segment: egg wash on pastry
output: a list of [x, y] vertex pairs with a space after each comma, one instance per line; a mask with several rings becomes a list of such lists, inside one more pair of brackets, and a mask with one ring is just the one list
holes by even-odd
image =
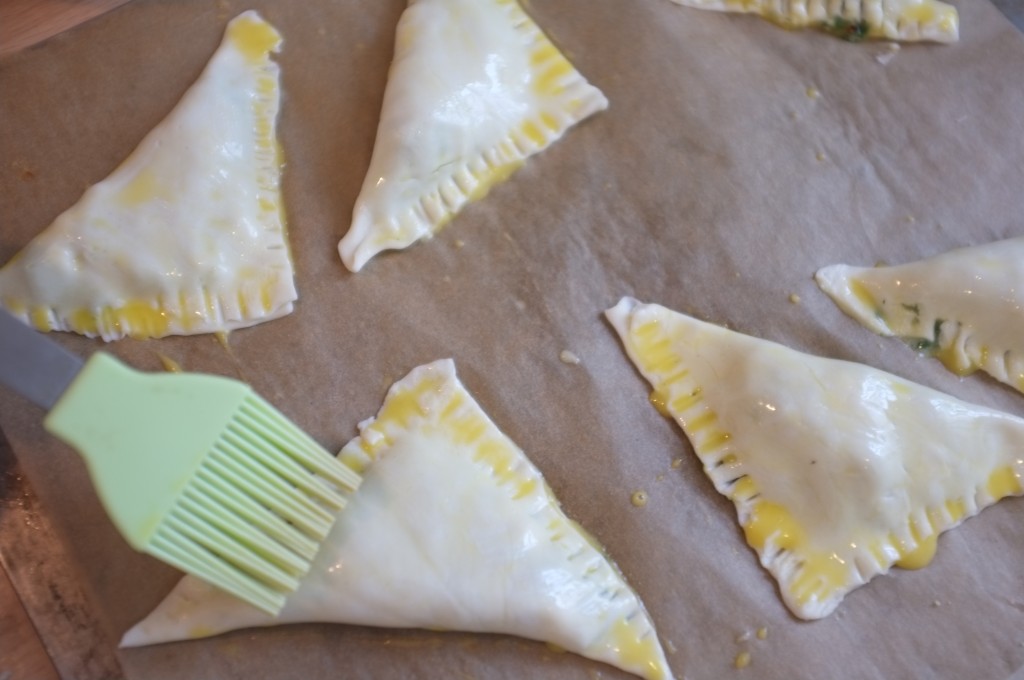
[[360, 424], [360, 435], [343, 447], [339, 457], [365, 479], [339, 518], [308, 573], [276, 619], [194, 577], [186, 576], [153, 612], [125, 634], [122, 645], [132, 646], [207, 636], [234, 629], [297, 622], [331, 622], [402, 628], [410, 627], [509, 634], [539, 640], [653, 680], [672, 677], [652, 623], [641, 602], [596, 542], [564, 513], [539, 472], [516, 445], [497, 428], [456, 378], [453, 361], [443, 360], [417, 368], [391, 388], [377, 416]]
[[881, 335], [902, 337], [916, 349], [932, 353], [950, 370], [962, 376], [980, 369], [1017, 390], [1024, 391], [1024, 238], [1015, 238], [987, 244], [958, 249], [916, 262], [884, 267], [828, 266], [818, 271], [815, 278], [819, 286], [845, 312], [869, 329]]
[[0, 270], [0, 304], [40, 330], [72, 331], [111, 340], [126, 336], [147, 337], [227, 331], [286, 315], [296, 297], [280, 189], [281, 153], [274, 132], [280, 97], [279, 67], [269, 56], [282, 45], [279, 33], [252, 10], [230, 21], [222, 42], [201, 75], [177, 105], [112, 174], [86, 191], [78, 203], [61, 215]]
[[693, 8], [725, 12], [756, 14], [786, 28], [816, 27], [851, 42], [875, 38], [899, 41], [912, 41], [957, 42], [959, 35], [959, 16], [955, 7], [937, 0], [671, 0], [678, 4]]
[[338, 246], [341, 257], [348, 269], [358, 272], [373, 256], [387, 249], [402, 249], [436, 232], [467, 203], [485, 196], [491, 186], [509, 177], [528, 157], [546, 148], [577, 122], [608, 106], [605, 96], [583, 78], [514, 0], [412, 0], [399, 20], [396, 43], [371, 162], [355, 206], [351, 227]]
[[864, 365], [807, 355], [777, 344], [743, 335], [656, 305], [625, 298], [606, 313], [635, 365], [653, 387], [652, 399], [681, 426], [717, 490], [733, 501], [748, 544], [757, 551], [762, 565], [778, 580], [785, 604], [801, 619], [818, 619], [835, 610], [845, 594], [894, 566], [919, 569], [931, 561], [939, 534], [1004, 497], [1021, 494], [1024, 469], [1024, 419], [965, 402]]

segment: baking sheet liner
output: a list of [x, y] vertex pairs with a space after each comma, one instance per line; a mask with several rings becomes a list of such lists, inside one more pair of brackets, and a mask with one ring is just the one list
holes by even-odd
[[[334, 248], [345, 231], [370, 157], [401, 2], [168, 2], [137, 0], [81, 28], [0, 61], [0, 260], [5, 261], [119, 163], [170, 110], [205, 65], [230, 17], [253, 6], [281, 30], [283, 101], [278, 130], [286, 157], [284, 188], [300, 298], [292, 316], [232, 334], [227, 350], [212, 336], [104, 343], [61, 334], [60, 343], [83, 356], [103, 347], [141, 369], [161, 370], [161, 354], [189, 369], [243, 378], [331, 450], [354, 436], [356, 422], [376, 412], [390, 383], [418, 364], [450, 355], [470, 392], [544, 473], [569, 514], [597, 536], [648, 605], [678, 677], [837, 678], [1010, 678], [1024, 661], [1024, 499], [1007, 499], [941, 538], [934, 564], [916, 573], [896, 570], [855, 592], [826, 620], [800, 623], [785, 610], [772, 580], [744, 542], [730, 503], [715, 492], [681, 432], [647, 403], [647, 389], [600, 313], [626, 293], [809, 352], [867, 363], [975, 402], [1024, 415], [1024, 397], [982, 375], [960, 379], [894, 340], [878, 338], [843, 315], [815, 286], [810, 276], [825, 263], [897, 263], [1024, 232], [1024, 40], [986, 0], [959, 0], [962, 42], [953, 46], [905, 45], [886, 66], [876, 59], [885, 45], [849, 44], [818, 33], [785, 31], [759, 19], [685, 9], [665, 1], [532, 0], [527, 10], [612, 103], [468, 208], [432, 241], [376, 258], [358, 275], [345, 271]], [[336, 625], [301, 625], [117, 652], [128, 678], [412, 677], [533, 678], [628, 677], [606, 666], [513, 638], [445, 632], [385, 630]], [[153, 607], [179, 577], [173, 570], [128, 548], [107, 522], [77, 456], [42, 432], [39, 410], [6, 393], [0, 396], [0, 424], [60, 532], [103, 625], [96, 644], [108, 644]], [[751, 652], [751, 667], [739, 672], [731, 664], [739, 651]], [[651, 497], [646, 507], [634, 508], [629, 495], [642, 488]], [[764, 625], [769, 636], [737, 643], [737, 637]], [[578, 366], [558, 360], [566, 348], [582, 358]]]

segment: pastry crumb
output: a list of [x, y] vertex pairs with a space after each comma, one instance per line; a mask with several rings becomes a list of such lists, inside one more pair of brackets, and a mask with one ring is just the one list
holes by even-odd
[[932, 601], [932, 607], [940, 607], [942, 603], [941, 602], [941, 601], [937, 599]]
[[820, 91], [816, 87], [810, 86], [806, 90], [806, 95], [809, 99], [816, 100], [820, 98]]
[[647, 505], [648, 499], [648, 494], [642, 490], [638, 490], [632, 494], [631, 499], [631, 503], [636, 507], [643, 507]]
[[736, 636], [736, 643], [739, 644], [749, 641], [751, 637], [751, 633], [747, 630]]
[[671, 466], [672, 469], [676, 469], [680, 468], [683, 462], [683, 458], [677, 458], [672, 461]]
[[744, 651], [739, 653], [736, 657], [734, 661], [734, 665], [736, 669], [741, 669], [745, 668], [750, 665], [751, 661], [751, 656], [749, 652]]
[[795, 293], [791, 293], [788, 297], [789, 302], [795, 305], [800, 304], [801, 300], [800, 296]]
[[28, 167], [25, 163], [19, 160], [14, 160], [11, 165], [14, 170], [19, 173], [21, 180], [27, 182], [32, 181], [36, 178], [35, 172]]
[[562, 350], [559, 356], [560, 359], [563, 363], [571, 365], [577, 365], [581, 363], [581, 359], [577, 355], [570, 351], [566, 349], [567, 350]]
[[455, 247], [459, 249], [463, 248], [465, 246], [465, 242], [464, 241], [460, 239], [456, 239], [454, 242]]
[[768, 626], [763, 626], [757, 629], [756, 634], [757, 639], [761, 640], [765, 640], [768, 635]]
[[900, 50], [900, 45], [896, 43], [889, 43], [884, 49], [875, 55], [876, 61], [882, 65], [885, 66], [892, 61]]

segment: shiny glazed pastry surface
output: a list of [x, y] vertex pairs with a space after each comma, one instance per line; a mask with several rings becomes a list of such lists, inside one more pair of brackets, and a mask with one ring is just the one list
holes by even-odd
[[201, 75], [177, 105], [110, 176], [88, 189], [78, 203], [61, 215], [0, 270], [0, 304], [40, 330], [72, 331], [111, 341], [128, 335], [139, 338], [227, 331], [286, 315], [296, 297], [280, 189], [280, 152], [274, 131], [280, 98], [279, 67], [269, 57], [280, 48], [281, 35], [252, 10], [231, 20], [221, 44]]
[[881, 335], [902, 337], [918, 350], [932, 353], [950, 370], [962, 376], [980, 369], [1017, 390], [1024, 391], [1024, 237], [958, 249], [919, 261], [893, 266], [871, 267], [832, 265], [817, 271], [816, 278], [819, 286], [849, 315], [871, 330]]
[[734, 502], [747, 541], [779, 583], [785, 604], [800, 618], [815, 619], [831, 614], [847, 593], [893, 566], [917, 568], [927, 565], [935, 552], [938, 535], [1006, 496], [1021, 494], [1024, 471], [1024, 419], [965, 402], [865, 365], [813, 356], [716, 326], [660, 306], [625, 298], [606, 313], [636, 366], [654, 388], [651, 400], [682, 427], [717, 490]]
[[641, 602], [593, 538], [563, 513], [543, 478], [521, 450], [494, 425], [457, 379], [453, 361], [442, 360], [417, 368], [391, 388], [378, 415], [360, 424], [360, 435], [342, 449], [340, 459], [364, 476], [364, 482], [341, 514], [309, 572], [276, 619], [192, 577], [185, 577], [153, 612], [125, 634], [122, 645], [132, 646], [207, 636], [239, 628], [309, 621], [502, 633], [543, 641], [653, 680], [671, 677], [657, 634]]
[[852, 42], [875, 38], [909, 42], [913, 41], [956, 42], [959, 38], [959, 16], [955, 7], [937, 0], [795, 0], [791, 2], [787, 0], [672, 0], [678, 4], [694, 8], [728, 12], [757, 14], [785, 28], [815, 27]]
[[442, 228], [466, 203], [483, 197], [493, 185], [507, 178], [530, 156], [544, 150], [575, 123], [608, 106], [605, 96], [582, 77], [514, 0], [413, 0], [398, 22], [396, 44], [371, 162], [354, 210], [352, 225], [338, 247], [347, 268], [358, 272], [370, 258], [385, 250], [404, 248]]

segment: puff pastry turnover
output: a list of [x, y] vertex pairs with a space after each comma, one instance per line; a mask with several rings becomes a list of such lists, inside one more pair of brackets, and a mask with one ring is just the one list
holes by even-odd
[[67, 330], [111, 340], [125, 336], [146, 337], [226, 331], [289, 314], [296, 297], [280, 192], [280, 154], [274, 131], [279, 102], [279, 67], [269, 57], [282, 43], [279, 33], [251, 10], [230, 21], [222, 43], [195, 84], [186, 93], [177, 106], [109, 177], [95, 185], [0, 270], [0, 302], [13, 313], [41, 330]]
[[443, 360], [417, 368], [392, 387], [378, 415], [360, 424], [360, 435], [343, 448], [339, 457], [364, 475], [364, 483], [343, 512], [298, 590], [291, 595], [277, 620], [191, 576], [185, 577], [157, 609], [125, 635], [122, 644], [130, 646], [211, 635], [236, 628], [309, 621], [502, 633], [541, 640], [653, 680], [672, 677], [653, 626], [637, 596], [591, 538], [563, 513], [543, 478], [520, 449], [495, 426], [455, 377], [453, 361]]
[[338, 247], [347, 268], [358, 272], [371, 257], [384, 250], [401, 249], [436, 232], [468, 202], [483, 197], [492, 185], [505, 179], [530, 156], [546, 148], [575, 123], [608, 106], [604, 95], [583, 78], [514, 0], [412, 0], [398, 23], [395, 48], [370, 167], [355, 205], [352, 225]]
[[678, 4], [694, 8], [728, 12], [756, 14], [787, 28], [816, 27], [850, 41], [857, 41], [867, 38], [877, 38], [901, 41], [919, 41], [954, 42], [958, 41], [959, 17], [954, 6], [935, 0], [671, 0]]
[[654, 387], [653, 397], [682, 428], [718, 491], [733, 500], [748, 543], [757, 551], [762, 565], [778, 580], [784, 601], [796, 616], [810, 620], [827, 616], [849, 592], [894, 565], [914, 569], [929, 563], [939, 534], [1004, 497], [1021, 494], [1024, 463], [1024, 420], [971, 404], [863, 365], [813, 356], [700, 321], [665, 308], [625, 298], [606, 313], [635, 365]]
[[819, 286], [845, 312], [871, 330], [881, 335], [902, 337], [916, 349], [931, 352], [952, 371], [963, 376], [980, 368], [1005, 384], [1024, 392], [1024, 237], [954, 250], [934, 257], [902, 265], [872, 268], [835, 265], [818, 270], [815, 277]]

